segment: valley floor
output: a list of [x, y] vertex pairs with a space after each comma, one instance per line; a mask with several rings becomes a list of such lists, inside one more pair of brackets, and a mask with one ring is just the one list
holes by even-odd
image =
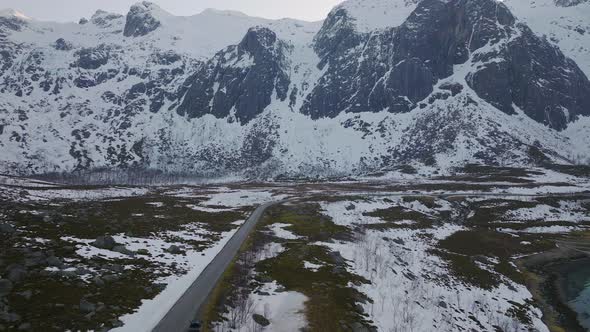
[[271, 201], [290, 200], [268, 208], [201, 310], [195, 313], [208, 331], [450, 331], [585, 331], [576, 318], [576, 306], [563, 294], [563, 263], [574, 268], [587, 257], [590, 246], [590, 179], [585, 169], [519, 169], [470, 166], [451, 176], [423, 178], [409, 176], [334, 182], [298, 183], [235, 183], [222, 185], [182, 186], [67, 186], [23, 178], [0, 177], [0, 330], [62, 331], [81, 330], [147, 331], [152, 330], [241, 226], [255, 207]]

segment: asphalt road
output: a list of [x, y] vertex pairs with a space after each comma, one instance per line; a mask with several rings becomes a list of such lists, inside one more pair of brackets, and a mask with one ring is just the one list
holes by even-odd
[[268, 202], [258, 207], [226, 244], [224, 247], [202, 272], [199, 276], [152, 331], [157, 332], [182, 332], [187, 331], [191, 321], [196, 319], [200, 308], [203, 305], [223, 274], [237, 254], [242, 244], [254, 228], [266, 209], [273, 205], [284, 202], [285, 201]]

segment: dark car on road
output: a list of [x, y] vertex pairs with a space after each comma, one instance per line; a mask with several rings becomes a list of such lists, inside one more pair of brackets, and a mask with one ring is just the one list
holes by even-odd
[[187, 332], [200, 332], [201, 330], [201, 323], [198, 321], [192, 321], [190, 324], [188, 329]]

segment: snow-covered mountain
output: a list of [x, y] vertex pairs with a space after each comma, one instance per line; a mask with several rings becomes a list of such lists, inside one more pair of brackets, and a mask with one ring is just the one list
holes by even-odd
[[349, 0], [334, 8], [324, 22], [260, 19], [235, 12], [208, 10], [190, 17], [175, 17], [149, 2], [135, 4], [126, 16], [99, 11], [89, 19], [67, 24], [36, 21], [12, 10], [0, 11], [0, 172], [25, 174], [83, 169], [137, 167], [205, 175], [239, 174], [254, 176], [303, 175], [342, 175], [389, 169], [401, 164], [421, 164], [445, 167], [472, 162], [528, 165], [546, 157], [559, 162], [584, 161], [590, 156], [590, 22], [590, 3], [582, 0], [507, 0], [503, 3], [492, 0]]

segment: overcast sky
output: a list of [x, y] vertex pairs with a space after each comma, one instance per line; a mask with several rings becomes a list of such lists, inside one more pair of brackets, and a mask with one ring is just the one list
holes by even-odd
[[[151, 2], [157, 3], [164, 9], [174, 14], [186, 16], [198, 13], [207, 8], [238, 10], [252, 16], [257, 16], [269, 18], [280, 18], [289, 17], [312, 21], [323, 19], [332, 7], [343, 0], [152, 0]], [[90, 17], [98, 9], [126, 14], [130, 6], [139, 0], [0, 0], [0, 9], [13, 8], [30, 17], [42, 20], [63, 21], [77, 21], [82, 17]]]

